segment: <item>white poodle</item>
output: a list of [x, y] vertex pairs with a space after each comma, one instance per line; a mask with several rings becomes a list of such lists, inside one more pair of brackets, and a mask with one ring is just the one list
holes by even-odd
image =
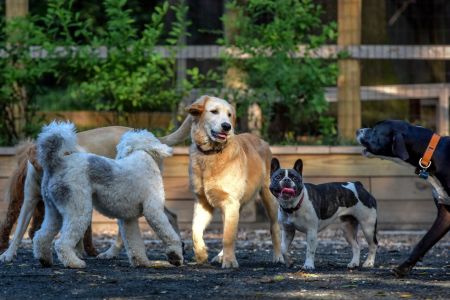
[[61, 228], [61, 235], [54, 245], [59, 259], [68, 268], [83, 268], [86, 264], [79, 256], [76, 246], [83, 236], [91, 221], [93, 206], [101, 213], [109, 217], [119, 219], [120, 232], [124, 241], [131, 266], [150, 266], [138, 225], [138, 218], [143, 215], [154, 231], [162, 240], [167, 248], [166, 253], [170, 264], [181, 265], [183, 261], [181, 240], [170, 224], [164, 212], [164, 204], [165, 198], [162, 177], [158, 163], [172, 154], [172, 148], [163, 144], [152, 134], [145, 130], [129, 131], [123, 135], [117, 147], [117, 156], [115, 160], [92, 154], [81, 152], [78, 144], [74, 124], [67, 122], [54, 122], [44, 127], [37, 140], [38, 152], [38, 160], [44, 171], [41, 188], [46, 210], [43, 226], [36, 234], [33, 240], [34, 255], [44, 267], [52, 264], [52, 241]]

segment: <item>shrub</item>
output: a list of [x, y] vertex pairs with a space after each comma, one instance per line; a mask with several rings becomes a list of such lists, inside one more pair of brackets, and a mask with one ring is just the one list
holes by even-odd
[[[311, 52], [325, 43], [336, 39], [336, 27], [335, 23], [323, 24], [320, 18], [322, 12], [321, 7], [310, 0], [250, 0], [246, 1], [232, 1], [227, 8], [235, 14], [225, 16], [225, 24], [235, 33], [220, 42], [248, 58], [244, 59], [237, 58], [233, 55], [226, 55], [226, 68], [237, 70], [243, 82], [235, 98], [242, 112], [246, 111], [249, 104], [258, 103], [261, 107], [264, 115], [263, 136], [274, 143], [289, 140], [296, 143], [296, 136], [310, 134], [335, 135], [335, 122], [331, 122], [329, 117], [321, 116], [327, 111], [328, 105], [324, 96], [324, 87], [335, 84], [337, 68], [334, 62], [315, 59], [310, 56]], [[301, 57], [296, 56], [299, 45], [306, 45], [305, 55]]]

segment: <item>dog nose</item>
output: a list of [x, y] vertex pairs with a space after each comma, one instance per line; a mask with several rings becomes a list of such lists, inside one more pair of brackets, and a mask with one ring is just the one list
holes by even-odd
[[223, 122], [221, 125], [221, 126], [224, 131], [229, 131], [231, 128], [231, 124], [227, 123], [228, 122]]

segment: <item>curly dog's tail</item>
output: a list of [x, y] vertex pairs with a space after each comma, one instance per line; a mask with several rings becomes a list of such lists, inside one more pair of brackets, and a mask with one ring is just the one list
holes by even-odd
[[70, 122], [62, 122], [54, 121], [48, 125], [44, 126], [37, 139], [38, 157], [38, 161], [45, 171], [49, 171], [57, 169], [61, 165], [63, 156], [76, 152], [80, 152], [80, 147], [77, 142], [76, 130], [74, 124]]

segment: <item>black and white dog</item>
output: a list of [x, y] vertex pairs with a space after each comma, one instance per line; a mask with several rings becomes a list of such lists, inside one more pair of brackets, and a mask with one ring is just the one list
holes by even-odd
[[314, 269], [314, 257], [317, 245], [317, 233], [335, 221], [341, 221], [346, 240], [352, 247], [353, 257], [347, 268], [359, 267], [360, 262], [360, 247], [357, 240], [357, 232], [360, 223], [369, 247], [369, 254], [362, 267], [373, 267], [378, 243], [376, 237], [377, 216], [376, 201], [372, 195], [366, 190], [360, 182], [336, 182], [317, 185], [304, 183], [302, 176], [303, 162], [299, 158], [295, 163], [293, 169], [281, 169], [278, 159], [273, 158], [271, 164], [271, 177], [270, 190], [277, 199], [279, 204], [279, 221], [282, 231], [282, 252], [287, 266], [291, 265], [288, 251], [297, 230], [306, 233], [307, 248], [304, 269]]
[[[376, 157], [384, 159], [388, 159], [398, 163], [408, 164], [413, 167], [419, 168], [419, 161], [423, 156], [433, 135], [431, 130], [419, 126], [415, 126], [403, 121], [393, 120], [386, 120], [376, 124], [373, 128], [362, 128], [357, 131], [357, 140], [361, 145], [365, 147], [363, 154], [368, 157]], [[415, 265], [435, 243], [439, 241], [450, 229], [450, 137], [442, 137], [436, 147], [431, 160], [431, 164], [426, 171], [429, 173], [427, 180], [433, 187], [433, 197], [438, 210], [438, 215], [431, 228], [416, 246], [408, 258], [393, 270], [396, 276], [402, 277], [408, 274]]]

